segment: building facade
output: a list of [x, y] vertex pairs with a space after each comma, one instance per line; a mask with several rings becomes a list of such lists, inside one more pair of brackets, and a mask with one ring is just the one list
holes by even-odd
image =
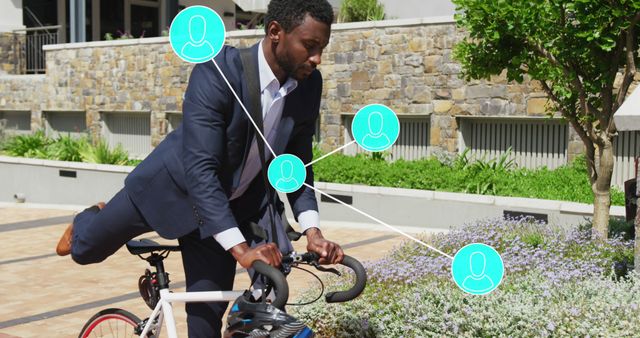
[[[553, 168], [567, 163], [583, 151], [582, 143], [570, 126], [559, 118], [548, 118], [548, 101], [538, 82], [509, 83], [504, 76], [496, 76], [488, 80], [466, 81], [461, 78], [461, 67], [452, 57], [452, 47], [465, 36], [450, 18], [435, 17], [333, 25], [331, 41], [324, 53], [321, 68], [324, 80], [324, 91], [317, 131], [319, 141], [324, 150], [335, 149], [351, 141], [350, 127], [354, 114], [363, 106], [374, 103], [385, 104], [397, 112], [401, 125], [400, 137], [389, 154], [390, 159], [416, 159], [428, 156], [454, 155], [466, 150], [474, 157], [489, 159], [509, 154], [520, 167], [536, 168], [542, 166]], [[50, 134], [88, 132], [106, 139], [112, 146], [121, 143], [134, 156], [143, 157], [181, 122], [182, 98], [192, 66], [179, 59], [173, 52], [166, 37], [50, 45], [46, 47], [46, 75], [0, 75], [0, 119], [5, 119], [15, 132], [30, 132], [42, 128]], [[613, 183], [619, 186], [634, 175], [633, 160], [640, 152], [640, 133], [636, 132], [621, 132], [616, 143], [616, 172]], [[229, 31], [227, 38], [229, 44], [239, 47], [249, 46], [265, 35], [262, 30]], [[354, 145], [344, 149], [345, 154], [355, 154], [360, 150]]]

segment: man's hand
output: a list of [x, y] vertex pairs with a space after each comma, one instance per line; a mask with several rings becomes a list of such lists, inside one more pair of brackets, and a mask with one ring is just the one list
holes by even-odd
[[246, 269], [251, 268], [254, 261], [259, 260], [274, 267], [279, 267], [282, 260], [282, 255], [275, 243], [262, 244], [255, 247], [251, 248], [244, 242], [231, 248], [229, 251], [242, 267]]
[[326, 240], [322, 235], [321, 231], [317, 228], [310, 228], [305, 233], [307, 240], [307, 251], [316, 253], [320, 255], [319, 264], [338, 264], [342, 262], [344, 255], [342, 248], [336, 243]]

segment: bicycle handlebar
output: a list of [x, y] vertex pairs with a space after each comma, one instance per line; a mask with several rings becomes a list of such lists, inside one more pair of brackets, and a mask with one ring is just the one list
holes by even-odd
[[276, 297], [271, 303], [275, 308], [283, 309], [288, 300], [289, 292], [288, 285], [284, 276], [281, 271], [261, 261], [258, 260], [253, 262], [252, 266], [256, 272], [261, 274], [265, 276], [272, 282], [274, 287], [276, 291]]
[[[355, 282], [351, 288], [345, 291], [340, 291], [330, 292], [325, 295], [325, 299], [329, 303], [343, 302], [351, 300], [357, 297], [365, 289], [367, 277], [366, 271], [360, 262], [351, 256], [345, 255], [341, 264], [349, 268], [354, 271], [356, 279]], [[319, 257], [316, 253], [310, 252], [302, 254], [283, 257], [283, 263], [291, 263], [303, 261], [309, 263], [313, 263], [318, 261]]]
[[[356, 259], [350, 256], [345, 255], [341, 264], [353, 270], [356, 278], [352, 287], [345, 291], [339, 291], [329, 292], [324, 296], [327, 303], [345, 302], [353, 299], [360, 295], [364, 289], [366, 285], [367, 276], [366, 271], [360, 262]], [[259, 273], [265, 276], [272, 282], [276, 292], [276, 299], [272, 301], [272, 305], [278, 308], [283, 309], [288, 300], [289, 294], [288, 284], [284, 275], [281, 271], [259, 260], [252, 263], [253, 268]], [[319, 256], [315, 253], [309, 252], [309, 253], [289, 255], [283, 257], [282, 264], [292, 264], [298, 262], [317, 263]]]
[[354, 258], [349, 256], [345, 255], [343, 260], [341, 264], [348, 267], [354, 271], [356, 278], [354, 285], [348, 290], [344, 291], [329, 292], [325, 296], [325, 298], [328, 303], [343, 302], [351, 300], [359, 296], [364, 289], [366, 285], [367, 276], [366, 271], [360, 262]]

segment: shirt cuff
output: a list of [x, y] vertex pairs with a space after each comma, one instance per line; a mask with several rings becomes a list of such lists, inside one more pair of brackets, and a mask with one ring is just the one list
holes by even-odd
[[230, 228], [221, 232], [217, 234], [213, 235], [214, 238], [224, 249], [226, 251], [239, 244], [246, 241], [239, 228], [235, 227], [234, 228]]
[[298, 215], [298, 222], [300, 226], [302, 234], [308, 229], [314, 227], [319, 229], [319, 215], [318, 211], [314, 210], [308, 210], [303, 212]]

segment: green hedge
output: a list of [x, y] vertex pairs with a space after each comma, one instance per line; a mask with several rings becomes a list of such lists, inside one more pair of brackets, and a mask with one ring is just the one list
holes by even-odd
[[87, 136], [78, 138], [72, 137], [69, 135], [61, 135], [55, 139], [47, 137], [43, 131], [37, 131], [32, 134], [15, 136], [4, 141], [0, 146], [0, 154], [5, 154], [10, 156], [36, 158], [65, 161], [123, 165], [137, 165], [141, 160], [129, 159], [128, 154], [119, 144], [115, 149], [110, 149], [107, 143], [103, 140], [92, 143]]
[[[570, 201], [593, 204], [593, 195], [589, 184], [584, 157], [579, 157], [572, 163], [554, 170], [544, 168], [533, 170], [516, 168], [510, 160], [508, 154], [496, 160], [486, 161], [469, 159], [466, 152], [453, 159], [439, 159], [435, 158], [413, 161], [400, 160], [392, 162], [385, 161], [381, 152], [370, 155], [361, 154], [355, 157], [334, 154], [314, 164], [315, 180], [325, 182], [368, 185], [467, 193]], [[47, 138], [41, 130], [33, 134], [13, 137], [0, 144], [0, 153], [12, 156], [40, 158], [67, 161], [80, 161], [96, 163], [126, 165], [137, 165], [141, 160], [128, 159], [128, 153], [120, 147], [111, 150], [103, 140], [93, 144], [85, 137], [76, 139], [69, 136], [61, 136], [56, 139]], [[612, 205], [624, 205], [624, 194], [618, 188], [612, 187]], [[317, 158], [324, 155], [316, 148], [313, 156]]]
[[[355, 157], [335, 154], [321, 160], [313, 165], [316, 181], [393, 187], [504, 196], [533, 198], [570, 201], [593, 204], [593, 195], [589, 184], [586, 166], [584, 157], [579, 157], [570, 164], [554, 170], [543, 168], [534, 170], [515, 168], [511, 162], [500, 159], [496, 161], [469, 161], [464, 153], [457, 158], [449, 161], [443, 161], [435, 158], [413, 161], [398, 160], [394, 162], [388, 162], [380, 159], [380, 156], [374, 157], [362, 154]], [[624, 205], [624, 193], [612, 186], [612, 205]], [[322, 155], [317, 149], [314, 154], [316, 158]]]

